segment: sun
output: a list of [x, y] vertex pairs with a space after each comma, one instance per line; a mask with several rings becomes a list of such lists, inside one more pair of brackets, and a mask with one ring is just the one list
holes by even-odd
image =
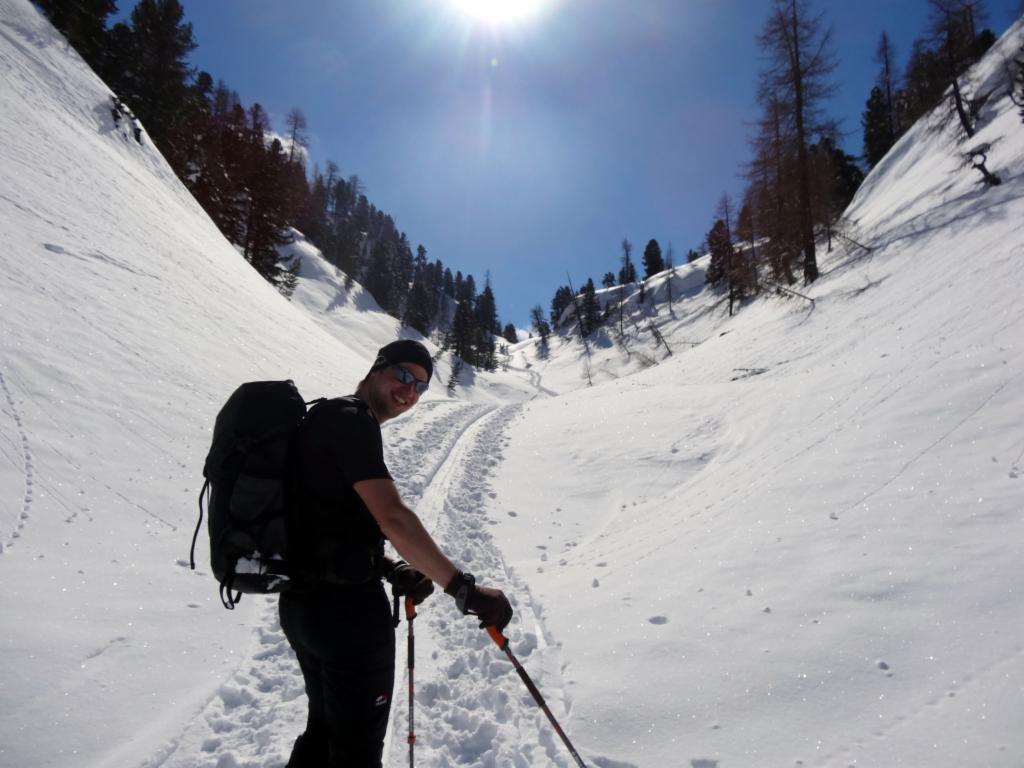
[[461, 13], [473, 19], [496, 26], [509, 24], [525, 20], [537, 14], [545, 4], [546, 0], [450, 0], [451, 4]]

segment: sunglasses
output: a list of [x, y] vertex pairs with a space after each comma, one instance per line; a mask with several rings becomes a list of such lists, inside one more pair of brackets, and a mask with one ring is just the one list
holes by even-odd
[[400, 365], [393, 365], [391, 369], [395, 379], [399, 381], [403, 384], [414, 384], [415, 391], [417, 395], [421, 395], [425, 393], [429, 386], [429, 382], [417, 379], [408, 369]]

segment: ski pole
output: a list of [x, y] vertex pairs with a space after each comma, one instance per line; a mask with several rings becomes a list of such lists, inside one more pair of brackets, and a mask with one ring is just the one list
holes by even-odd
[[491, 625], [486, 628], [492, 639], [505, 654], [511, 662], [537, 704], [545, 714], [580, 768], [586, 768], [585, 764], [558, 723], [545, 702], [540, 692], [526, 671], [512, 652], [509, 646], [509, 640], [495, 626]]
[[415, 742], [414, 719], [414, 638], [413, 621], [416, 617], [415, 605], [412, 597], [406, 595], [405, 602], [405, 610], [408, 628], [407, 641], [408, 693], [408, 709], [409, 731], [408, 737], [409, 755], [409, 768], [414, 768], [414, 746]]

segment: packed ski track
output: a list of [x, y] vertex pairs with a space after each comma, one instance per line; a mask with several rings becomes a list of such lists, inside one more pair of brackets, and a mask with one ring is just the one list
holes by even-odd
[[[443, 598], [429, 600], [420, 607], [415, 624], [417, 657], [415, 678], [416, 764], [423, 766], [477, 765], [482, 766], [570, 766], [544, 715], [529, 696], [510, 663], [473, 619], [461, 616], [451, 601]], [[447, 553], [463, 568], [475, 574], [481, 583], [505, 588], [517, 612], [507, 631], [512, 649], [540, 687], [550, 708], [563, 722], [572, 712], [565, 690], [560, 653], [543, 626], [541, 609], [533, 602], [528, 586], [506, 562], [488, 530], [492, 522], [488, 503], [496, 497], [489, 480], [509, 441], [504, 431], [521, 413], [521, 406], [515, 405], [478, 412], [419, 501], [418, 510]], [[397, 685], [385, 766], [407, 765], [408, 703], [405, 684]], [[405, 670], [404, 644], [399, 643], [398, 668]]]
[[[556, 717], [565, 718], [572, 712], [563, 687], [558, 649], [544, 629], [539, 608], [533, 604], [527, 584], [508, 566], [489, 533], [488, 502], [495, 497], [488, 480], [506, 445], [505, 428], [521, 413], [521, 405], [498, 407], [441, 400], [427, 402], [383, 430], [387, 460], [401, 492], [453, 560], [484, 583], [507, 589], [517, 614], [507, 631], [512, 649], [537, 682]], [[416, 763], [422, 767], [475, 764], [485, 766], [569, 766], [546, 720], [523, 687], [512, 666], [474, 619], [459, 614], [452, 601], [439, 592], [421, 606], [416, 623]], [[301, 673], [278, 621], [276, 597], [248, 596], [261, 603], [258, 626], [248, 638], [243, 661], [196, 713], [184, 713], [187, 721], [180, 734], [136, 768], [278, 768], [286, 763], [293, 740], [304, 729], [306, 704]], [[404, 619], [398, 628], [395, 694], [385, 756], [385, 766], [407, 765], [408, 706]]]

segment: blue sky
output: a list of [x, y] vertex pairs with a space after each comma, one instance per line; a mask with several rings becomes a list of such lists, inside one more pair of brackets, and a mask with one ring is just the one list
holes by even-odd
[[[767, 14], [768, 0], [550, 0], [531, 19], [498, 27], [472, 20], [451, 0], [292, 0], [288, 3], [253, 0], [182, 0], [199, 46], [190, 60], [238, 91], [243, 103], [261, 102], [278, 131], [292, 106], [307, 114], [312, 162], [336, 161], [344, 175], [359, 174], [373, 203], [395, 217], [400, 229], [451, 268], [474, 274], [480, 286], [489, 270], [503, 320], [525, 326], [531, 305], [548, 307], [554, 291], [571, 274], [575, 286], [615, 269], [622, 238], [631, 240], [636, 262], [650, 237], [673, 246], [677, 261], [702, 240], [722, 191], [738, 194], [755, 110], [754, 94], [760, 61], [755, 39]], [[833, 26], [840, 89], [830, 111], [844, 122], [846, 150], [860, 153], [860, 114], [877, 70], [872, 58], [880, 31], [888, 30], [896, 45], [900, 67], [927, 19], [926, 0], [863, 0], [814, 3]], [[999, 35], [1010, 25], [1019, 0], [989, 0], [989, 25]], [[123, 16], [134, 5], [121, 0]]]

